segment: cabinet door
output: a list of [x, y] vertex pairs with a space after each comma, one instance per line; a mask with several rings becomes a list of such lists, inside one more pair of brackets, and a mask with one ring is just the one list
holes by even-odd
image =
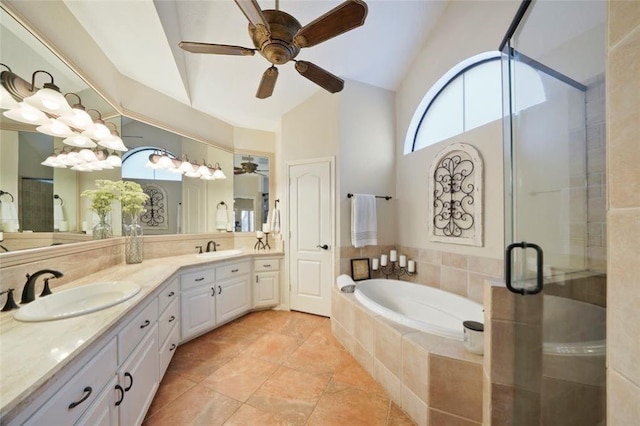
[[75, 425], [100, 426], [114, 426], [118, 425], [118, 420], [116, 402], [122, 395], [115, 390], [117, 382], [117, 376], [114, 374], [113, 378], [108, 383], [102, 391], [96, 398], [93, 404], [87, 410], [80, 420]]
[[118, 372], [118, 381], [125, 391], [123, 400], [119, 407], [119, 425], [140, 425], [142, 422], [158, 388], [159, 382], [158, 327], [155, 323], [147, 337], [141, 342]]
[[214, 327], [216, 323], [215, 311], [216, 307], [215, 299], [216, 287], [212, 284], [210, 285], [190, 290], [182, 293], [181, 298], [181, 323], [182, 335], [181, 342], [204, 332]]
[[232, 278], [224, 281], [220, 281], [217, 285], [216, 308], [216, 317], [217, 323], [221, 323], [236, 317], [246, 312], [250, 309], [250, 296], [249, 275], [244, 275], [236, 278]]
[[254, 293], [254, 307], [258, 307], [273, 306], [279, 304], [279, 272], [262, 272], [255, 274]]

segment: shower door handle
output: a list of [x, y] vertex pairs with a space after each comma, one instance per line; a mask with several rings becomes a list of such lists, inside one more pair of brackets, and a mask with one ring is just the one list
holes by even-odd
[[[543, 251], [541, 247], [536, 244], [523, 242], [513, 243], [507, 246], [505, 257], [505, 280], [507, 288], [511, 291], [522, 295], [535, 294], [540, 293], [543, 289]], [[521, 249], [533, 248], [536, 252], [536, 286], [534, 289], [516, 288], [512, 286], [512, 253], [515, 248], [523, 248]]]

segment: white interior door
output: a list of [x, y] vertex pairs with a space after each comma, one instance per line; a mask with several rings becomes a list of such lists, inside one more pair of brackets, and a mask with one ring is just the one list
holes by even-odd
[[291, 164], [288, 168], [289, 179], [290, 267], [289, 273], [290, 285], [290, 309], [326, 316], [331, 316], [331, 286], [333, 282], [333, 241], [334, 231], [333, 198], [333, 159], [323, 159], [297, 164]]

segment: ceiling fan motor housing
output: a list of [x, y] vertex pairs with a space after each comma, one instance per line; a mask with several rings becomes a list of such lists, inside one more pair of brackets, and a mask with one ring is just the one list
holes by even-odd
[[256, 49], [270, 62], [275, 65], [281, 65], [295, 58], [298, 54], [300, 49], [294, 45], [293, 40], [294, 36], [301, 27], [300, 23], [292, 16], [280, 10], [263, 10], [262, 12], [269, 25], [271, 36], [265, 36], [262, 31], [258, 31], [254, 25], [249, 24], [249, 33]]

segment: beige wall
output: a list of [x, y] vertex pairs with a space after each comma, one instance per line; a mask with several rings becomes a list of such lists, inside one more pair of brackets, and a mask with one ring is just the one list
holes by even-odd
[[608, 10], [607, 115], [608, 197], [608, 260], [607, 361], [608, 365], [607, 384], [607, 425], [637, 424], [640, 414], [640, 337], [640, 326], [637, 319], [638, 305], [640, 298], [640, 263], [638, 263], [640, 234], [640, 146], [637, 139], [640, 132], [640, 30], [640, 1], [608, 1]]
[[[407, 128], [416, 108], [424, 95], [437, 80], [454, 65], [467, 58], [482, 52], [496, 50], [517, 9], [519, 2], [479, 1], [458, 1], [449, 3], [432, 35], [417, 56], [412, 66], [396, 92], [396, 177], [398, 245], [494, 258], [503, 258], [503, 236], [502, 131], [500, 122], [495, 122], [439, 144], [406, 156], [402, 155]], [[477, 148], [484, 161], [484, 247], [477, 247], [427, 242], [428, 193], [428, 170], [435, 156], [448, 142], [466, 142]]]
[[275, 152], [276, 144], [276, 134], [272, 132], [244, 128], [238, 127], [234, 127], [233, 132], [233, 144], [235, 149], [253, 152], [268, 152], [272, 153]]
[[[13, 195], [17, 209], [18, 183], [16, 178], [18, 175], [18, 132], [5, 130], [0, 130], [0, 189]], [[2, 199], [4, 201], [11, 200], [6, 194]]]

